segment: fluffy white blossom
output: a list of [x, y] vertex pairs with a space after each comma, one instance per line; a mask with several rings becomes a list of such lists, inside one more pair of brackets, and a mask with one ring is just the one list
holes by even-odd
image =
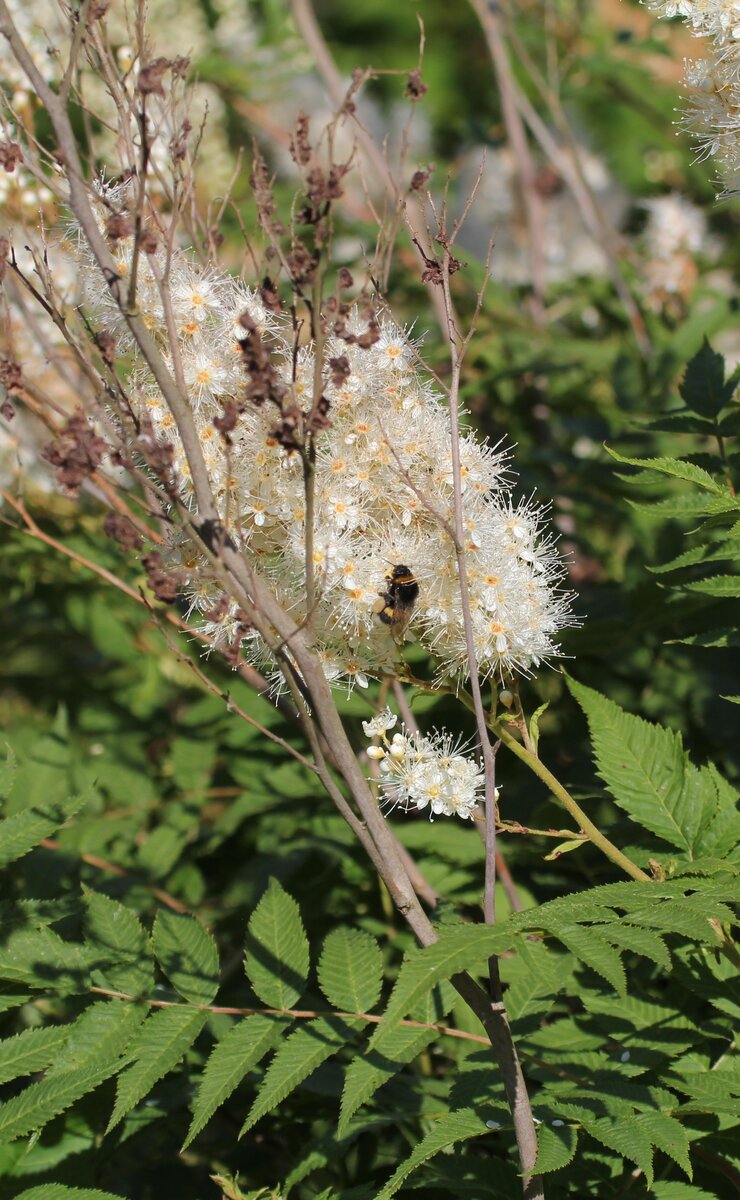
[[430, 818], [440, 815], [474, 820], [484, 799], [485, 781], [482, 764], [465, 753], [467, 746], [445, 731], [434, 731], [428, 735], [408, 732], [404, 727], [390, 739], [385, 735], [396, 725], [396, 718], [387, 708], [370, 722], [362, 722], [367, 737], [380, 736], [382, 744], [368, 748], [368, 756], [379, 763], [379, 787], [385, 804], [391, 811], [398, 807], [407, 812], [428, 809]]
[[688, 103], [684, 122], [698, 142], [700, 158], [712, 158], [718, 165], [724, 186], [722, 196], [740, 195], [740, 0], [642, 0], [661, 17], [683, 17], [696, 35], [707, 40], [707, 58], [687, 62], [685, 81]]
[[[380, 319], [379, 338], [368, 348], [328, 335], [323, 363], [346, 357], [346, 370], [336, 376], [324, 365], [321, 392], [328, 402], [328, 427], [317, 436], [311, 557], [317, 594], [310, 618], [313, 641], [330, 682], [350, 688], [395, 669], [406, 637], [420, 642], [436, 659], [441, 676], [467, 677], [469, 670], [455, 549], [448, 531], [455, 519], [449, 410], [423, 372], [403, 330], [389, 319]], [[306, 575], [305, 484], [300, 454], [279, 442], [277, 406], [249, 399], [250, 377], [238, 342], [247, 336], [239, 318], [245, 311], [256, 327], [278, 392], [305, 414], [312, 406], [315, 350], [307, 344], [296, 353], [291, 319], [273, 314], [241, 281], [204, 269], [183, 252], [175, 253], [170, 267], [170, 294], [177, 344], [172, 346], [158, 284], [164, 270], [164, 250], [138, 256], [138, 305], [167, 362], [179, 362], [217, 504], [233, 539], [267, 577], [277, 597], [300, 625], [307, 619]], [[556, 632], [570, 622], [568, 595], [561, 590], [563, 568], [550, 537], [542, 535], [543, 514], [531, 501], [513, 502], [505, 452], [464, 431], [461, 440], [463, 525], [474, 638], [481, 675], [503, 677], [513, 670], [526, 672], [557, 653]], [[276, 664], [258, 635], [241, 631], [233, 603], [217, 605], [218, 587], [202, 585], [203, 565], [178, 541], [172, 545], [170, 561], [184, 572], [193, 610], [209, 614], [205, 628], [218, 644], [240, 637], [245, 652], [271, 678], [277, 678]], [[189, 470], [172, 416], [151, 374], [137, 361], [132, 392], [133, 409], [173, 451], [175, 473], [184, 502], [194, 503]], [[394, 564], [407, 565], [418, 585], [418, 596], [405, 625], [389, 626], [378, 618]], [[90, 287], [87, 302], [125, 350], [137, 353], [107, 289]], [[121, 188], [104, 188], [98, 211], [102, 231], [113, 207], [126, 205]], [[113, 246], [122, 275], [130, 273], [133, 238], [118, 238]], [[237, 420], [226, 441], [217, 430], [227, 405]], [[358, 336], [367, 330], [367, 319], [353, 314], [348, 330]]]

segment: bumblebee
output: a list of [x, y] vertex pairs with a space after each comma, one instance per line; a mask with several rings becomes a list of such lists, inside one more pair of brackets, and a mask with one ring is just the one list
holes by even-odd
[[419, 586], [410, 568], [402, 564], [397, 564], [386, 575], [387, 589], [379, 594], [380, 598], [373, 607], [382, 622], [390, 627], [394, 637], [399, 638], [403, 633], [410, 619], [414, 606], [419, 594]]

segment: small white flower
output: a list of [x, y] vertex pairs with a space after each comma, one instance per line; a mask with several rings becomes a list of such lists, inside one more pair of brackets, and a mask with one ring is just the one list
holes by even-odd
[[369, 721], [362, 721], [363, 731], [367, 737], [371, 737], [384, 734], [389, 730], [395, 727], [397, 720], [397, 715], [392, 713], [389, 708], [386, 708]]

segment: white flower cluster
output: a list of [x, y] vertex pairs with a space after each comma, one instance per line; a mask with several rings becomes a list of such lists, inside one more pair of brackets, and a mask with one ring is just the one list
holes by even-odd
[[[328, 405], [329, 427], [318, 436], [312, 556], [317, 595], [311, 614], [311, 632], [328, 680], [352, 687], [395, 667], [404, 633], [379, 620], [378, 607], [394, 565], [407, 565], [418, 585], [418, 597], [410, 615], [409, 632], [431, 652], [444, 676], [469, 674], [455, 550], [448, 531], [454, 519], [449, 411], [421, 371], [412, 345], [400, 327], [383, 319], [375, 343], [365, 348], [330, 335], [324, 346], [321, 388]], [[139, 257], [137, 304], [175, 375], [181, 370], [218, 507], [234, 541], [270, 580], [276, 595], [300, 624], [306, 619], [305, 483], [300, 453], [283, 446], [275, 432], [279, 416], [274, 404], [255, 405], [244, 391], [250, 383], [239, 341], [247, 336], [239, 317], [246, 312], [255, 324], [278, 388], [304, 413], [312, 407], [315, 365], [312, 345], [295, 350], [295, 333], [289, 318], [267, 311], [258, 296], [237, 279], [203, 269], [182, 252], [171, 261], [170, 290], [175, 339], [169, 336], [158, 280], [164, 270], [164, 250]], [[475, 646], [481, 674], [501, 677], [511, 670], [527, 671], [558, 652], [554, 637], [569, 622], [569, 596], [559, 588], [564, 570], [550, 537], [539, 537], [542, 515], [531, 502], [512, 503], [504, 453], [467, 433], [461, 438], [462, 490], [466, 558]], [[208, 632], [221, 644], [242, 640], [246, 651], [268, 674], [276, 668], [259, 636], [243, 628], [190, 543], [171, 546], [170, 561], [186, 574], [192, 610], [201, 613]], [[190, 473], [172, 417], [151, 373], [134, 357], [131, 388], [133, 409], [150, 422], [154, 436], [173, 445], [174, 467], [183, 498], [192, 504]], [[119, 340], [119, 349], [133, 350], [120, 315], [104, 289], [91, 287], [87, 302]], [[133, 239], [125, 236], [112, 244], [118, 270], [125, 279], [130, 273]], [[100, 227], [105, 229], [110, 206], [121, 208], [125, 199], [120, 189], [108, 189], [100, 206]], [[227, 443], [214, 423], [229, 405], [236, 408], [236, 422]], [[347, 327], [357, 338], [367, 331], [368, 321], [355, 312]], [[343, 360], [343, 371], [329, 370], [331, 360]]]
[[379, 762], [379, 788], [390, 811], [398, 807], [407, 812], [429, 809], [430, 820], [436, 815], [457, 816], [463, 819], [474, 819], [484, 798], [485, 781], [482, 765], [464, 754], [465, 747], [448, 733], [434, 731], [430, 736], [417, 733], [395, 732], [390, 740], [386, 734], [396, 726], [397, 717], [387, 708], [370, 721], [362, 723], [365, 734], [371, 738], [380, 737], [382, 744], [373, 744], [367, 750], [368, 757]]
[[661, 17], [683, 17], [697, 35], [706, 38], [710, 45], [708, 58], [687, 62], [685, 81], [688, 92], [689, 106], [686, 113], [686, 123], [699, 143], [701, 158], [713, 158], [719, 166], [724, 182], [723, 196], [740, 195], [740, 0], [642, 0]]
[[643, 237], [647, 258], [645, 269], [646, 294], [651, 307], [660, 308], [670, 296], [689, 296], [697, 277], [696, 254], [711, 249], [706, 219], [702, 211], [684, 197], [675, 192], [644, 202], [648, 215]]

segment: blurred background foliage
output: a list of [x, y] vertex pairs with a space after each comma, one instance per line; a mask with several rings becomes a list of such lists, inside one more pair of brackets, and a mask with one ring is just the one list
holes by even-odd
[[[519, 490], [551, 503], [584, 624], [563, 641], [569, 673], [630, 711], [680, 731], [696, 763], [713, 759], [731, 781], [740, 773], [737, 707], [721, 697], [737, 692], [738, 648], [680, 645], [687, 635], [732, 623], [732, 599], [703, 604], [650, 571], [691, 545], [692, 521], [650, 512], [654, 502], [685, 493], [686, 485], [666, 478], [637, 479], [608, 456], [605, 443], [627, 456], [689, 455], [701, 463], [714, 450], [701, 435], [652, 429], [650, 423], [679, 405], [677, 381], [707, 335], [733, 365], [740, 360], [735, 277], [738, 264], [737, 204], [715, 205], [713, 183], [674, 121], [682, 55], [697, 52], [681, 26], [655, 22], [635, 3], [524, 0], [516, 9], [516, 77], [547, 124], [556, 124], [534, 79], [558, 80], [560, 107], [576, 142], [597, 161], [602, 195], [619, 197], [616, 260], [644, 315], [646, 354], [605, 271], [570, 275], [583, 228], [560, 179], [542, 176], [543, 195], [562, 204], [560, 275], [546, 287], [544, 323], [532, 320], [525, 247], [518, 259], [508, 243], [514, 237], [483, 185], [473, 214], [479, 233], [466, 247], [454, 294], [463, 320], [473, 314], [487, 236], [495, 236], [491, 279], [464, 372], [464, 397], [476, 429], [514, 447]], [[410, 939], [373, 872], [310, 775], [200, 685], [188, 661], [199, 663], [241, 709], [295, 744], [296, 728], [216, 659], [203, 664], [198, 648], [156, 616], [72, 560], [9, 526], [1, 526], [0, 723], [19, 764], [16, 803], [86, 791], [89, 802], [73, 824], [19, 865], [12, 880], [18, 895], [70, 899], [68, 931], [74, 932], [81, 885], [104, 891], [151, 916], [161, 894], [199, 914], [216, 933], [226, 966], [221, 1003], [245, 1003], [238, 957], [246, 917], [273, 875], [298, 899], [311, 940], [342, 922], [381, 936], [391, 975]], [[416, 107], [410, 163], [435, 161], [432, 188], [438, 195], [449, 177], [452, 202], [459, 205], [485, 150], [487, 177], [501, 185], [506, 134], [484, 38], [472, 7], [433, 0], [367, 0], [361, 5], [319, 0], [315, 12], [341, 71], [371, 65], [383, 73], [366, 85], [364, 117], [376, 133], [396, 136], [409, 110], [403, 98], [407, 71], [417, 65], [420, 17], [427, 37], [422, 70], [428, 92]], [[99, 1152], [101, 1092], [52, 1125], [28, 1154], [5, 1147], [0, 1158], [0, 1197], [11, 1197], [50, 1170], [59, 1182], [109, 1187], [141, 1200], [167, 1195], [202, 1200], [217, 1193], [208, 1176], [240, 1173], [243, 1189], [276, 1186], [296, 1143], [330, 1130], [337, 1083], [327, 1065], [247, 1142], [235, 1142], [239, 1121], [224, 1109], [229, 1155], [219, 1125], [181, 1157], [183, 1089], [177, 1077], [166, 1082]], [[212, 120], [232, 153], [258, 142], [276, 171], [279, 200], [287, 212], [295, 186], [284, 144], [299, 106], [313, 110], [316, 129], [331, 108], [284, 0], [244, 5], [253, 45], [235, 53], [217, 42], [218, 5], [203, 0], [193, 71], [220, 99]], [[521, 688], [526, 711], [550, 703], [541, 721], [541, 756], [621, 844], [630, 838], [628, 824], [594, 781], [585, 723], [556, 670], [544, 670]], [[393, 823], [433, 885], [465, 912], [476, 913], [482, 887], [482, 848], [474, 830], [396, 816]], [[677, 192], [700, 210], [707, 228], [685, 286], [658, 299], [647, 296], [646, 201]], [[143, 590], [146, 577], [103, 536], [101, 508], [90, 492], [76, 503], [28, 483], [24, 500], [47, 534]], [[524, 905], [617, 876], [590, 846], [549, 862], [546, 838], [502, 837], [502, 846]], [[387, 290], [390, 309], [424, 338], [424, 355], [444, 377], [448, 356], [412, 249], [400, 238]], [[540, 784], [503, 752], [499, 762], [503, 818], [546, 828], [563, 821]], [[322, 1184], [351, 1188], [364, 1152], [381, 1173], [411, 1139], [402, 1119], [378, 1141], [358, 1143]], [[239, 262], [242, 223], [251, 230], [254, 212], [244, 168], [222, 223], [224, 258]], [[362, 204], [340, 210], [337, 250], [351, 263], [375, 233]], [[460, 728], [460, 708], [447, 698], [418, 696], [412, 706], [421, 722]], [[372, 712], [374, 690], [339, 703], [363, 745], [359, 720]], [[706, 1166], [712, 1196], [735, 1196], [733, 1183]], [[411, 1068], [434, 1083], [434, 1064], [424, 1056]], [[296, 1197], [321, 1194], [312, 1184], [296, 1186]], [[200, 176], [203, 198], [210, 188], [207, 165]], [[429, 1195], [450, 1194], [443, 1180]]]

